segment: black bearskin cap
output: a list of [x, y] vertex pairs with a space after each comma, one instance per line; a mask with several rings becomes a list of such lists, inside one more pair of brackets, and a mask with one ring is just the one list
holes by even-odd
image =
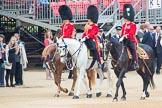
[[124, 12], [123, 13], [123, 17], [128, 20], [132, 22], [134, 21], [134, 19], [135, 13], [132, 5], [130, 4], [125, 4], [123, 8]]
[[97, 7], [93, 5], [90, 5], [87, 10], [87, 19], [90, 19], [92, 22], [97, 23], [99, 14], [98, 11]]
[[60, 9], [58, 10], [60, 15], [63, 21], [64, 20], [72, 20], [72, 13], [70, 8], [66, 5], [62, 5], [58, 8]]

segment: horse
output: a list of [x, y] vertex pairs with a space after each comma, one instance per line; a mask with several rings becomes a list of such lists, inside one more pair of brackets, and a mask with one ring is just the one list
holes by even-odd
[[[47, 67], [53, 74], [54, 76], [54, 81], [58, 88], [57, 93], [54, 95], [57, 97], [61, 96], [60, 95], [60, 91], [63, 91], [64, 93], [68, 93], [68, 89], [66, 88], [62, 88], [60, 84], [61, 82], [61, 78], [63, 69], [66, 69], [66, 64], [61, 62], [60, 61], [60, 55], [57, 49], [57, 46], [54, 44], [52, 44], [46, 47], [45, 48], [42, 53], [42, 56]], [[70, 93], [67, 95], [72, 96], [74, 95], [74, 90], [77, 78], [77, 75], [76, 68], [73, 68], [73, 81]], [[92, 85], [95, 84], [94, 73], [93, 75], [94, 71], [93, 73], [94, 70], [92, 70], [87, 73], [89, 81], [89, 88], [92, 89]], [[84, 84], [87, 86], [88, 86], [88, 84]], [[49, 59], [52, 57], [52, 60]]]
[[[80, 72], [77, 85], [77, 89], [73, 97], [73, 99], [79, 99], [81, 84], [82, 80], [84, 77], [86, 70], [88, 70], [88, 68], [89, 68], [92, 61], [92, 60], [91, 58], [89, 61], [88, 56], [87, 50], [88, 52], [86, 45], [82, 42], [77, 41], [79, 40], [66, 38], [63, 39], [61, 38], [57, 40], [57, 44], [58, 48], [60, 51], [61, 62], [65, 63], [66, 62], [67, 54], [69, 53], [71, 54], [74, 65], [79, 71]], [[97, 97], [101, 96], [101, 87], [104, 77], [103, 73], [101, 69], [102, 68], [99, 68], [97, 63], [95, 63], [95, 66], [94, 64], [93, 69], [95, 68], [97, 71], [99, 75], [100, 79], [98, 85], [98, 87], [96, 95]], [[89, 88], [89, 91], [87, 93], [87, 98], [91, 98], [92, 96], [91, 90]]]
[[[123, 80], [125, 73], [131, 70], [134, 70], [131, 67], [131, 61], [128, 56], [127, 49], [123, 43], [121, 43], [113, 37], [109, 36], [106, 46], [107, 50], [107, 55], [108, 55], [110, 51], [110, 53], [112, 57], [112, 61], [111, 62], [114, 69], [115, 75], [116, 75], [118, 79], [116, 84], [116, 88], [115, 97], [114, 96], [113, 101], [118, 101], [118, 93], [120, 85], [121, 85], [123, 93], [122, 97], [121, 98], [123, 101], [126, 100], [126, 92]], [[154, 72], [154, 67], [153, 63], [154, 59], [154, 54], [152, 48], [148, 46], [143, 44], [139, 44], [139, 46], [145, 50], [148, 56], [148, 59], [146, 59], [138, 58], [139, 68], [140, 69], [136, 70], [138, 74], [142, 77], [143, 83], [143, 91], [142, 95], [140, 99], [143, 100], [150, 95], [148, 91], [147, 91], [149, 83], [152, 87], [154, 90], [155, 86], [153, 78]]]

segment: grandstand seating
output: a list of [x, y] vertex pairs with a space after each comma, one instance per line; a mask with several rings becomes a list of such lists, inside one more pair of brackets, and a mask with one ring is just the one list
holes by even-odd
[[[86, 10], [87, 8], [90, 4], [90, 0], [76, 1], [71, 1], [69, 0], [67, 5], [69, 6], [72, 11], [73, 16], [74, 15], [78, 14], [76, 15], [82, 15], [86, 14]], [[111, 3], [113, 0], [92, 0], [92, 5], [95, 5], [98, 9], [103, 10], [99, 8], [102, 7], [99, 5], [103, 4], [103, 9], [107, 8]], [[65, 0], [60, 0], [60, 2], [51, 2], [50, 5], [50, 9], [53, 10], [53, 14], [56, 16], [60, 15], [58, 14], [58, 10], [57, 10], [59, 6], [65, 4]], [[119, 0], [120, 4], [120, 12], [123, 12], [123, 5], [127, 3], [131, 4], [132, 2], [132, 0]], [[141, 6], [139, 4], [136, 8], [136, 11], [140, 10]], [[134, 0], [135, 3], [137, 0]], [[146, 9], [146, 6], [145, 7]]]

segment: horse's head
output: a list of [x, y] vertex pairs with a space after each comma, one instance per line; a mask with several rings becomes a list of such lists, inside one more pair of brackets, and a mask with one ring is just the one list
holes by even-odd
[[107, 55], [112, 49], [118, 49], [121, 44], [120, 43], [117, 39], [111, 36], [111, 34], [110, 34], [107, 39], [106, 42], [107, 53], [106, 51]]
[[66, 62], [66, 58], [68, 54], [68, 47], [65, 42], [64, 39], [61, 38], [57, 40], [57, 46], [60, 53], [60, 60], [63, 64], [64, 63]]
[[54, 62], [56, 61], [58, 54], [57, 46], [54, 44], [52, 44], [48, 46], [44, 49], [43, 53], [44, 57], [44, 61], [43, 61], [47, 68], [53, 72], [55, 72], [55, 66]]

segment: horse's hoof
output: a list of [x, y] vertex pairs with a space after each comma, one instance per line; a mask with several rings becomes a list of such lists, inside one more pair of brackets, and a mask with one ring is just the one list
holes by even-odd
[[117, 102], [118, 100], [119, 99], [115, 98], [114, 97], [113, 102]]
[[68, 89], [66, 88], [64, 88], [65, 93], [68, 93]]
[[67, 95], [70, 96], [74, 96], [74, 94], [75, 93], [71, 92]]
[[92, 98], [92, 94], [87, 94], [87, 98]]
[[145, 97], [141, 97], [140, 100], [145, 100]]
[[96, 97], [100, 97], [102, 93], [100, 92], [98, 93], [96, 93]]
[[122, 101], [126, 101], [126, 97], [122, 96], [121, 99]]
[[60, 95], [59, 94], [55, 94], [54, 97], [60, 97]]
[[79, 99], [79, 96], [73, 96], [73, 99]]
[[112, 97], [112, 95], [111, 94], [107, 94], [106, 97]]
[[146, 97], [149, 97], [150, 96], [149, 92], [146, 92]]

